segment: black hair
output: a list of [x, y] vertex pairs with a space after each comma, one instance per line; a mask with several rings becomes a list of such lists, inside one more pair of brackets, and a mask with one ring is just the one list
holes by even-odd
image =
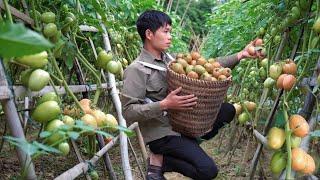
[[170, 17], [166, 14], [160, 11], [154, 10], [147, 10], [140, 15], [136, 23], [137, 29], [138, 32], [143, 42], [145, 41], [146, 37], [145, 33], [148, 29], [154, 33], [155, 32], [161, 27], [162, 27], [168, 24], [169, 25], [173, 24], [172, 23], [172, 21]]

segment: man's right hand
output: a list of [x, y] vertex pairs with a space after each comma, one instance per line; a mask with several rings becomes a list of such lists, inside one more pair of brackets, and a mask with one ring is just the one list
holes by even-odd
[[166, 98], [161, 101], [160, 102], [160, 108], [163, 110], [171, 109], [182, 110], [192, 110], [193, 108], [197, 103], [197, 98], [194, 94], [181, 96], [177, 95], [182, 89], [182, 87], [180, 87], [175, 90], [169, 93]]

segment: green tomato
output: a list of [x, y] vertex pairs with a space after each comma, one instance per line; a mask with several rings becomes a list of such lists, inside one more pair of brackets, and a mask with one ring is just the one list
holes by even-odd
[[47, 23], [49, 24], [45, 25], [43, 32], [46, 37], [51, 37], [55, 36], [58, 32], [57, 27], [54, 23]]
[[99, 176], [97, 172], [98, 171], [92, 170], [89, 172], [89, 174], [92, 180], [98, 180], [99, 178]]
[[28, 82], [28, 88], [32, 91], [38, 91], [42, 89], [49, 83], [50, 77], [49, 73], [41, 69], [35, 69], [30, 75]]
[[36, 54], [28, 55], [27, 55], [20, 57], [15, 58], [15, 61], [22, 64], [30, 67], [31, 68], [43, 68], [48, 62], [47, 57], [48, 59], [48, 55], [46, 51], [42, 51], [42, 52]]
[[272, 88], [276, 81], [273, 79], [269, 77], [264, 81], [264, 88]]
[[320, 33], [320, 17], [318, 18], [316, 18], [318, 19], [314, 22], [313, 27], [312, 27], [315, 32]]
[[248, 113], [247, 112], [243, 112], [239, 115], [238, 120], [240, 124], [242, 124], [247, 123], [245, 122], [249, 121], [250, 117]]
[[28, 86], [28, 84], [30, 76], [33, 70], [32, 69], [28, 69], [22, 72], [21, 73], [21, 81], [22, 85], [26, 86], [27, 88]]
[[267, 77], [267, 73], [265, 69], [262, 67], [259, 69], [259, 75], [261, 79], [265, 79]]
[[279, 35], [275, 36], [274, 41], [276, 44], [280, 43], [281, 39], [281, 37], [282, 36]]
[[48, 24], [49, 23], [54, 23], [55, 21], [56, 15], [52, 12], [46, 12], [42, 14], [41, 15], [41, 21]]
[[272, 156], [270, 165], [271, 171], [274, 174], [279, 174], [285, 169], [287, 160], [286, 159], [286, 154], [280, 151], [275, 152]]
[[298, 19], [299, 18], [301, 14], [299, 13], [301, 13], [299, 8], [297, 7], [292, 7], [291, 12], [292, 15], [294, 19]]
[[262, 26], [259, 30], [259, 34], [260, 36], [264, 36], [265, 32], [265, 30]]
[[108, 53], [104, 50], [103, 50], [99, 52], [96, 63], [96, 66], [100, 68], [106, 69], [108, 64], [113, 58], [113, 56], [111, 52], [108, 52]]
[[260, 66], [266, 68], [267, 68], [268, 64], [268, 58], [264, 58], [264, 59], [260, 61]]
[[270, 66], [269, 71], [269, 75], [272, 79], [277, 80], [280, 75], [281, 75], [282, 71], [282, 67], [278, 64], [274, 64]]
[[68, 155], [70, 151], [70, 147], [68, 143], [67, 142], [63, 142], [59, 144], [58, 147], [59, 151], [61, 151], [62, 155], [66, 156], [67, 155]]
[[38, 100], [37, 105], [38, 103], [38, 105], [47, 101], [54, 101], [59, 102], [59, 98], [56, 94], [55, 92], [50, 92], [45, 94]]
[[291, 136], [291, 148], [296, 148], [300, 146], [301, 142], [302, 138], [301, 140], [301, 137], [298, 137], [293, 134]]
[[110, 61], [109, 63], [108, 61], [107, 67], [107, 71], [113, 74], [118, 74], [120, 70], [121, 66], [121, 62], [120, 65], [115, 61]]
[[57, 131], [59, 127], [64, 125], [64, 124], [61, 120], [57, 119], [53, 119], [55, 120], [52, 120], [46, 125], [45, 130], [51, 132], [52, 132], [51, 136], [48, 137], [47, 141], [49, 145], [55, 144], [57, 142], [61, 141], [64, 137], [64, 135], [60, 133], [58, 132], [60, 131]]
[[47, 122], [56, 118], [61, 114], [61, 111], [59, 105], [56, 101], [47, 101], [43, 103], [39, 105], [38, 105], [32, 113], [32, 119], [38, 122], [43, 123]]

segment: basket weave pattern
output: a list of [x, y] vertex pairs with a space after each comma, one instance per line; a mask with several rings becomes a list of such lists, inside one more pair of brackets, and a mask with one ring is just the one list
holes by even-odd
[[190, 137], [199, 137], [203, 135], [208, 131], [211, 130], [214, 123], [217, 115], [227, 93], [228, 88], [231, 84], [231, 80], [219, 81], [209, 81], [194, 79], [188, 77], [177, 73], [172, 70], [168, 67], [167, 77], [168, 85], [168, 91], [170, 92], [182, 86], [182, 90], [179, 95], [183, 95], [194, 94], [198, 98], [197, 103], [193, 108], [193, 110], [187, 110], [183, 111], [179, 110], [169, 110], [168, 114], [172, 128], [175, 131]]

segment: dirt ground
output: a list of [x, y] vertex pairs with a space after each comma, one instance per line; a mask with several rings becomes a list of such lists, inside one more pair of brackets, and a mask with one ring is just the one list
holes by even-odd
[[[239, 132], [244, 131], [244, 128], [237, 128], [238, 132], [235, 137], [231, 141], [234, 145], [234, 149], [228, 153], [226, 152], [231, 136], [231, 127], [226, 127], [220, 131], [219, 134], [211, 140], [202, 143], [201, 145], [204, 150], [214, 159], [220, 170], [217, 179], [245, 179], [248, 175], [251, 159], [255, 150], [256, 146], [253, 139], [251, 139], [243, 133], [241, 137]], [[44, 155], [34, 161], [36, 172], [40, 180], [41, 179], [52, 179], [60, 174], [76, 165], [78, 162], [75, 154], [72, 150], [71, 153], [65, 157], [64, 156], [50, 155]], [[0, 154], [0, 180], [5, 179], [19, 179], [20, 168], [19, 163], [14, 150], [14, 147], [5, 142], [2, 150]], [[120, 148], [118, 144], [108, 152], [118, 179], [124, 179], [121, 167]], [[256, 171], [256, 179], [272, 179], [269, 169], [270, 152], [264, 151], [263, 156], [263, 171]], [[131, 166], [133, 171], [134, 179], [142, 179], [137, 163], [131, 150], [129, 154], [131, 161]], [[108, 176], [104, 168], [103, 160], [99, 160], [95, 168], [100, 176], [100, 179], [108, 179]], [[145, 171], [143, 164], [142, 156], [139, 150], [139, 146], [136, 138], [132, 137], [131, 141], [138, 156], [138, 160], [144, 171]], [[187, 180], [189, 179], [178, 173], [166, 173], [165, 176], [168, 180]], [[27, 136], [28, 139], [36, 137], [39, 128], [33, 126], [29, 128], [29, 134], [33, 136]], [[83, 145], [79, 145], [81, 151], [84, 159], [90, 159], [85, 155]], [[250, 152], [247, 157], [243, 157], [247, 147]], [[1, 123], [0, 134], [2, 137], [3, 129], [3, 121]], [[76, 179], [85, 179], [83, 175]], [[250, 139], [248, 148], [247, 146], [248, 138]]]

